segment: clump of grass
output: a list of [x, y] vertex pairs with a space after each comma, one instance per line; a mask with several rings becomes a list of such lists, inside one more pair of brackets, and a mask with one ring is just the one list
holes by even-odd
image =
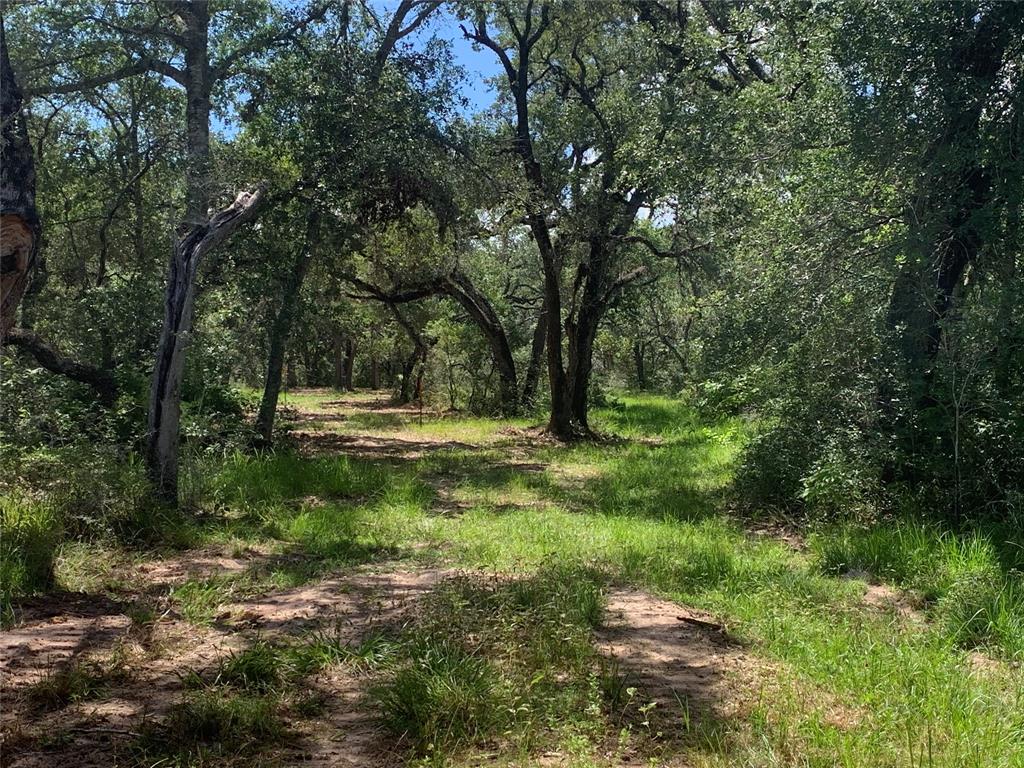
[[382, 710], [386, 727], [394, 733], [410, 740], [418, 752], [424, 753], [436, 749], [451, 750], [501, 731], [509, 718], [509, 697], [497, 668], [487, 659], [468, 651], [456, 640], [449, 638], [423, 637], [409, 647], [409, 661], [397, 669], [386, 683], [376, 688], [373, 694]]
[[243, 651], [231, 654], [221, 665], [215, 682], [253, 692], [264, 693], [277, 689], [289, 677], [291, 670], [290, 660], [283, 650], [261, 638], [255, 641], [251, 646]]
[[134, 744], [134, 750], [147, 765], [205, 765], [221, 756], [238, 756], [250, 753], [262, 745], [282, 739], [286, 731], [278, 713], [274, 697], [258, 695], [221, 688], [208, 688], [187, 693], [181, 701], [174, 705], [163, 722], [147, 726]]
[[398, 641], [387, 633], [378, 631], [369, 633], [361, 642], [354, 644], [342, 638], [340, 632], [316, 632], [306, 642], [290, 647], [288, 651], [296, 669], [305, 674], [317, 671], [335, 664], [343, 663], [365, 671], [370, 671], [385, 665], [395, 657], [399, 647]]
[[62, 534], [62, 526], [58, 515], [50, 505], [15, 494], [0, 495], [0, 606], [7, 614], [12, 598], [46, 590], [53, 585], [55, 556]]
[[596, 729], [604, 711], [596, 655], [590, 631], [601, 615], [601, 577], [590, 570], [548, 567], [531, 577], [523, 579], [454, 577], [431, 592], [414, 621], [404, 632], [396, 655], [384, 664], [383, 673], [371, 694], [381, 709], [386, 728], [408, 741], [413, 751], [422, 755], [450, 755], [462, 749], [505, 737], [527, 752], [546, 737], [555, 740], [555, 731]]
[[207, 579], [190, 579], [179, 585], [171, 592], [171, 596], [183, 618], [193, 624], [202, 625], [209, 624], [215, 617], [220, 606], [229, 601], [237, 588], [239, 579], [228, 576], [215, 576]]
[[1019, 581], [1004, 579], [996, 570], [966, 572], [956, 579], [934, 608], [936, 617], [950, 637], [959, 644], [967, 647], [986, 646], [1011, 657], [1024, 658], [1024, 592]]
[[66, 665], [56, 666], [30, 687], [27, 692], [27, 697], [30, 703], [39, 710], [50, 711], [62, 709], [71, 704], [95, 698], [104, 690], [108, 681], [108, 674], [99, 664], [79, 661]]

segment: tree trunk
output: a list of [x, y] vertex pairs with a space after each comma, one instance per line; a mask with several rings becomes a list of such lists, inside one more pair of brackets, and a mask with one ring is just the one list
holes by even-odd
[[307, 216], [305, 236], [296, 253], [293, 267], [286, 281], [281, 304], [271, 329], [268, 363], [262, 398], [256, 421], [255, 428], [262, 445], [267, 446], [271, 444], [288, 342], [304, 280], [314, 256], [319, 237], [320, 218], [318, 213], [311, 209]]
[[[428, 344], [413, 325], [401, 312], [393, 302], [386, 304], [396, 321], [403, 329], [412, 342], [414, 349], [408, 358], [403, 362], [402, 379], [399, 395], [399, 402], [404, 405], [422, 397], [422, 380], [428, 353]], [[413, 384], [413, 373], [416, 373], [415, 388]], [[417, 372], [417, 362], [419, 366]]]
[[375, 390], [379, 390], [381, 385], [380, 374], [380, 369], [378, 356], [375, 354], [371, 357], [370, 368], [370, 373], [371, 389]]
[[15, 79], [9, 58], [3, 21], [0, 14], [0, 118], [2, 129], [0, 136], [0, 264], [0, 343], [15, 324], [18, 305], [26, 290], [32, 266], [38, 251], [41, 227], [35, 203], [36, 181], [32, 148], [28, 138], [26, 122], [22, 109], [22, 92]]
[[265, 191], [263, 186], [251, 193], [240, 193], [229, 207], [210, 219], [208, 214], [211, 195], [209, 156], [209, 129], [213, 80], [208, 56], [209, 6], [205, 0], [180, 5], [179, 13], [184, 23], [183, 39], [185, 67], [182, 78], [185, 89], [186, 113], [186, 208], [171, 256], [165, 297], [164, 320], [151, 382], [146, 458], [149, 476], [159, 496], [172, 503], [177, 504], [177, 493], [181, 383], [193, 318], [197, 270], [203, 257], [226, 240], [240, 226], [254, 217]]
[[596, 337], [598, 317], [590, 311], [585, 312], [581, 310], [569, 335], [569, 352], [570, 368], [567, 382], [574, 430], [585, 434], [589, 432], [589, 422], [588, 418], [589, 402], [588, 398], [593, 362], [593, 344]]
[[263, 391], [255, 425], [259, 445], [265, 447], [272, 445], [273, 429], [280, 392], [288, 338], [292, 314], [291, 310], [283, 306], [275, 319], [270, 332], [268, 362]]
[[350, 337], [346, 339], [342, 381], [343, 387], [346, 391], [353, 391], [354, 360], [356, 352], [356, 345], [353, 339]]
[[532, 338], [531, 353], [525, 376], [521, 402], [526, 409], [533, 406], [536, 397], [540, 374], [543, 364], [547, 327], [547, 312], [546, 305], [542, 304]]
[[403, 362], [399, 395], [399, 403], [404, 405], [412, 402], [414, 394], [412, 385], [413, 379], [413, 375], [419, 356], [419, 351], [416, 350]]
[[289, 390], [297, 388], [298, 386], [297, 368], [294, 354], [288, 356], [286, 375], [286, 388]]
[[353, 381], [354, 359], [356, 348], [355, 343], [352, 338], [338, 332], [334, 334], [332, 348], [334, 359], [334, 371], [333, 384], [334, 388], [340, 391], [353, 391]]
[[637, 383], [638, 389], [642, 391], [647, 389], [647, 380], [645, 366], [645, 346], [642, 340], [636, 339], [633, 344], [633, 353], [636, 371]]
[[549, 252], [549, 256], [542, 259], [544, 270], [544, 304], [547, 309], [546, 336], [547, 358], [551, 404], [551, 410], [547, 430], [560, 440], [571, 440], [574, 436], [568, 380], [563, 365], [562, 348], [561, 290], [558, 264], [545, 228], [544, 234], [547, 241], [545, 249]]
[[180, 390], [185, 364], [185, 354], [192, 327], [198, 265], [204, 256], [222, 243], [240, 226], [254, 217], [264, 194], [262, 187], [251, 193], [240, 193], [232, 205], [220, 212], [207, 224], [193, 227], [176, 242], [171, 260], [165, 302], [164, 320], [151, 383], [146, 457], [150, 477], [158, 494], [169, 503], [177, 503], [178, 454], [180, 410]]
[[332, 349], [333, 357], [333, 379], [332, 384], [334, 389], [341, 391], [345, 390], [344, 362], [345, 350], [345, 337], [339, 332], [334, 332], [333, 337]]

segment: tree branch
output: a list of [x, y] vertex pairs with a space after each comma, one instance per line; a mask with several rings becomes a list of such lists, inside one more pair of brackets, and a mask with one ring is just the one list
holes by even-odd
[[184, 72], [171, 64], [157, 60], [147, 56], [143, 56], [139, 59], [114, 71], [76, 81], [61, 83], [53, 85], [38, 85], [24, 89], [28, 96], [60, 95], [77, 93], [150, 72], [154, 72], [170, 78], [184, 86], [186, 82]]
[[94, 389], [102, 402], [109, 405], [117, 398], [118, 388], [116, 380], [110, 371], [71, 359], [63, 354], [32, 331], [20, 328], [10, 329], [3, 344], [16, 347], [31, 355], [42, 367], [54, 373], [87, 385]]

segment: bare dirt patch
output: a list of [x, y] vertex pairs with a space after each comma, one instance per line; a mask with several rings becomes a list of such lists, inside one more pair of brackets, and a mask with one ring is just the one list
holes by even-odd
[[742, 650], [710, 616], [631, 588], [614, 588], [608, 593], [607, 621], [596, 633], [599, 649], [622, 666], [628, 683], [631, 679], [664, 711], [678, 709], [681, 702], [694, 705], [699, 709], [709, 709], [720, 715], [733, 714], [738, 700], [735, 682], [756, 672], [755, 661]]
[[[17, 628], [4, 633], [0, 645], [4, 681], [2, 721], [4, 764], [19, 768], [50, 766], [107, 766], [116, 764], [119, 752], [148, 719], [161, 718], [184, 691], [184, 677], [194, 670], [206, 679], [225, 656], [247, 646], [256, 636], [284, 639], [321, 628], [356, 646], [370, 632], [394, 622], [420, 597], [451, 572], [443, 569], [404, 570], [382, 566], [357, 570], [302, 587], [271, 592], [260, 598], [232, 604], [212, 627], [198, 627], [167, 615], [141, 634], [121, 611], [122, 605], [96, 596], [69, 596], [65, 604], [50, 603]], [[374, 715], [362, 704], [366, 681], [347, 669], [329, 670], [310, 682], [329, 702], [322, 716], [288, 723], [293, 737], [281, 752], [286, 764], [325, 766], [388, 765], [389, 746], [380, 732]], [[52, 712], [36, 713], [24, 695], [27, 688], [57, 667], [86, 659], [109, 660], [115, 653], [126, 654], [130, 672], [107, 685], [98, 697]]]
[[923, 624], [928, 620], [921, 609], [918, 601], [913, 594], [885, 584], [870, 584], [866, 585], [864, 593], [861, 599], [864, 605], [876, 611], [893, 613], [901, 619], [912, 623]]
[[275, 591], [261, 597], [229, 605], [218, 619], [220, 623], [270, 636], [275, 634], [294, 635], [321, 627], [329, 627], [355, 642], [369, 629], [392, 620], [412, 602], [428, 591], [451, 571], [440, 569], [419, 570], [364, 570], [291, 589]]
[[350, 435], [327, 431], [311, 430], [295, 430], [291, 434], [303, 455], [345, 454], [368, 459], [384, 459], [396, 461], [415, 461], [431, 453], [439, 451], [470, 450], [478, 448], [475, 444], [433, 437], [428, 435], [404, 438], [395, 436], [365, 435]]
[[239, 558], [225, 556], [217, 550], [209, 549], [200, 549], [181, 553], [168, 558], [146, 562], [138, 566], [139, 575], [144, 581], [156, 584], [177, 584], [190, 579], [204, 579], [216, 575], [239, 574], [251, 567], [254, 561], [252, 557]]

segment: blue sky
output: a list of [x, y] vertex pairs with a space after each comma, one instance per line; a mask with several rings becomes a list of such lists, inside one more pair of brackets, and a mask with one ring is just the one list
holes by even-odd
[[[459, 90], [469, 102], [469, 114], [478, 112], [490, 106], [495, 98], [494, 89], [487, 84], [486, 80], [501, 73], [501, 66], [493, 52], [486, 49], [474, 52], [472, 43], [465, 39], [457, 21], [448, 10], [444, 9], [436, 15], [434, 19], [423, 31], [419, 37], [434, 35], [451, 43], [455, 62], [466, 71], [466, 79]], [[388, 3], [384, 5], [390, 11], [395, 3]]]

